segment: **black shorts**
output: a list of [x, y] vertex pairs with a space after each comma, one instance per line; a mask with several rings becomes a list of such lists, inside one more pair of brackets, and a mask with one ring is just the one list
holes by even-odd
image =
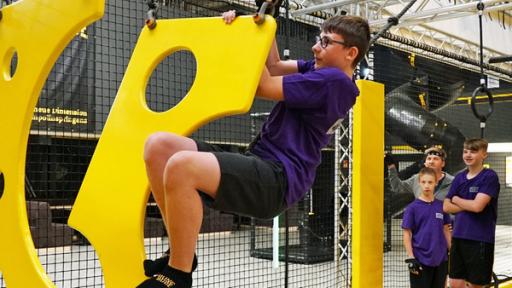
[[473, 284], [480, 285], [485, 285], [490, 283], [492, 278], [492, 272], [494, 257], [494, 244], [483, 242], [456, 238], [452, 238], [452, 244], [450, 252], [449, 275], [451, 279], [463, 279]]
[[217, 159], [220, 166], [221, 177], [217, 194], [215, 199], [204, 193], [200, 192], [202, 198], [206, 205], [217, 210], [236, 214], [264, 219], [269, 219], [278, 215], [287, 208], [284, 195], [287, 188], [287, 182], [283, 166], [277, 162], [264, 160], [249, 152], [244, 153], [228, 152], [223, 149], [220, 146], [195, 140], [199, 151], [204, 152], [211, 152]]
[[448, 261], [443, 261], [439, 266], [433, 267], [422, 265], [422, 271], [417, 275], [410, 273], [410, 288], [444, 288], [446, 283], [448, 271]]

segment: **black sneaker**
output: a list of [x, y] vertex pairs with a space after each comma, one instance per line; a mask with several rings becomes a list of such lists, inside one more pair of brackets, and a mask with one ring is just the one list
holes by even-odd
[[178, 270], [168, 266], [166, 266], [162, 271], [156, 274], [150, 278], [140, 284], [135, 288], [192, 288], [192, 273], [189, 273]]
[[[156, 274], [160, 272], [166, 267], [168, 266], [168, 264], [170, 257], [170, 249], [168, 249], [161, 257], [154, 260], [144, 260], [143, 265], [146, 277], [151, 277]], [[196, 254], [194, 254], [194, 257], [192, 267], [192, 271], [190, 272], [194, 272], [197, 268], [198, 262]]]

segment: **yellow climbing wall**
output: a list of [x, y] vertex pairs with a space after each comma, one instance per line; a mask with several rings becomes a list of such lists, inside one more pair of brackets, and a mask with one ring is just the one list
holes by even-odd
[[[145, 173], [142, 158], [142, 149], [145, 138], [154, 131], [171, 131], [185, 136], [210, 120], [227, 115], [246, 112], [251, 106], [258, 81], [276, 29], [275, 21], [268, 17], [264, 24], [256, 25], [249, 16], [239, 18], [231, 25], [224, 24], [221, 18], [206, 18], [167, 20], [159, 20], [155, 30], [143, 29], [73, 209], [70, 218], [70, 225], [79, 230], [89, 239], [99, 255], [103, 270], [106, 287], [133, 287], [143, 279], [142, 262], [144, 258], [142, 226], [147, 196]], [[103, 15], [105, 1], [83, 0], [21, 0], [3, 8], [0, 23], [0, 169], [5, 181], [5, 186], [0, 196], [0, 269], [8, 287], [54, 287], [40, 263], [31, 238], [26, 211], [24, 193], [24, 176], [27, 141], [34, 109], [44, 82], [58, 56], [77, 32]], [[145, 88], [152, 71], [167, 56], [179, 50], [190, 50], [196, 58], [197, 70], [195, 81], [187, 95], [177, 106], [166, 112], [158, 113], [148, 110], [145, 101]], [[17, 59], [16, 71], [9, 70], [14, 54]]]
[[[102, 266], [107, 287], [133, 287], [144, 279], [142, 267], [144, 257], [143, 236], [143, 223], [147, 198], [147, 181], [143, 159], [143, 144], [151, 133], [158, 131], [168, 131], [183, 135], [190, 134], [199, 127], [212, 119], [248, 111], [251, 106], [264, 63], [272, 42], [276, 27], [274, 19], [270, 17], [261, 25], [256, 25], [251, 16], [238, 17], [231, 25], [226, 25], [220, 17], [166, 20], [160, 20], [154, 30], [143, 29], [120, 87], [69, 219], [69, 224], [84, 234], [97, 251]], [[170, 110], [159, 113], [151, 111], [145, 103], [145, 88], [153, 70], [167, 56], [179, 50], [188, 50], [194, 55], [197, 65], [197, 73], [192, 87], [183, 100]]]
[[[24, 185], [25, 165], [27, 143], [33, 112], [43, 85], [55, 61], [74, 35], [84, 27], [102, 16], [104, 11], [104, 0], [22, 0], [1, 8], [2, 17], [0, 21], [0, 173], [4, 175], [5, 185], [0, 201], [0, 268], [8, 288], [45, 287], [53, 287], [53, 284], [46, 274], [38, 259], [31, 237], [26, 213]], [[15, 71], [11, 71], [11, 62], [14, 56], [18, 59]]]

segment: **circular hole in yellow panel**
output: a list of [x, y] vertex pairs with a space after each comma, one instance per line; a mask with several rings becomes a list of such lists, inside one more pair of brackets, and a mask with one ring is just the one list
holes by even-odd
[[0, 199], [2, 198], [4, 191], [4, 176], [2, 172], [0, 170]]
[[148, 82], [146, 89], [146, 103], [150, 110], [157, 112], [163, 112], [169, 110], [177, 104], [186, 96], [194, 81], [197, 67], [196, 60], [193, 54], [187, 50], [179, 50], [166, 57], [156, 68], [153, 72]]
[[0, 68], [1, 72], [2, 73], [5, 80], [11, 80], [14, 76], [16, 72], [18, 60], [18, 54], [15, 48], [10, 48], [5, 55]]

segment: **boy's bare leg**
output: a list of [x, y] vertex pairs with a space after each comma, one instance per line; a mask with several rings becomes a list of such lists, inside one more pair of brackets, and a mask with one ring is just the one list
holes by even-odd
[[166, 210], [164, 200], [164, 170], [170, 157], [177, 152], [185, 150], [193, 151], [197, 151], [196, 143], [191, 139], [186, 137], [170, 133], [162, 132], [156, 132], [147, 139], [144, 149], [144, 159], [146, 166], [146, 170], [153, 196], [160, 210], [163, 219], [166, 221]]
[[196, 247], [196, 243], [202, 222], [203, 216], [203, 208], [201, 198], [198, 193], [198, 189], [215, 198], [220, 181], [220, 168], [216, 157], [211, 153], [187, 151], [181, 151], [176, 153], [168, 160], [164, 173], [164, 184], [166, 216], [167, 229], [170, 234], [171, 254], [169, 265], [176, 269], [186, 272], [190, 272]]
[[461, 279], [454, 279], [450, 278], [450, 288], [464, 288], [466, 287], [466, 283], [465, 280]]

